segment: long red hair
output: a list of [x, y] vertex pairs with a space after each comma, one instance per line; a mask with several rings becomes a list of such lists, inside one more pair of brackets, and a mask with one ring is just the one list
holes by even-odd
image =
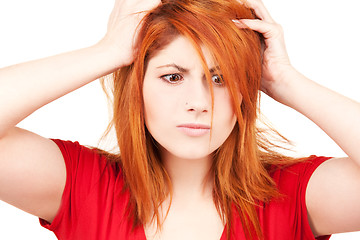
[[143, 21], [135, 48], [136, 52], [134, 62], [129, 66], [124, 67], [113, 73], [111, 80], [113, 95], [113, 118], [111, 124], [115, 128], [120, 154], [108, 156], [121, 166], [127, 188], [131, 196], [129, 205], [135, 225], [145, 224], [155, 219], [161, 229], [159, 206], [172, 192], [171, 181], [161, 161], [156, 143], [146, 128], [144, 121], [144, 106], [142, 92], [143, 80], [149, 59], [179, 35], [185, 36], [197, 50], [210, 83], [210, 73], [201, 50], [201, 46], [207, 47], [218, 64], [232, 100], [237, 122], [231, 134], [224, 143], [213, 155], [212, 173], [214, 177], [213, 188], [213, 199], [219, 213], [227, 227], [228, 237], [231, 230], [232, 214], [235, 208], [239, 215], [247, 236], [262, 238], [262, 232], [256, 210], [259, 204], [264, 203], [279, 195], [274, 182], [268, 172], [269, 166], [294, 161], [272, 150], [275, 145], [268, 141], [256, 125], [259, 112], [259, 93], [262, 67], [261, 36], [252, 30], [237, 28], [231, 19], [251, 19], [256, 18], [252, 10], [235, 0], [166, 0], [158, 7], [147, 14]]

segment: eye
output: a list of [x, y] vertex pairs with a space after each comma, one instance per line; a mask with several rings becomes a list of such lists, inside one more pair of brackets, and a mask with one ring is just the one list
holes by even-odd
[[163, 80], [169, 83], [173, 84], [177, 83], [182, 80], [182, 76], [179, 74], [166, 74], [168, 75], [164, 75], [160, 77]]
[[223, 86], [225, 84], [223, 78], [223, 76], [221, 75], [213, 75], [212, 78], [213, 83], [216, 85]]

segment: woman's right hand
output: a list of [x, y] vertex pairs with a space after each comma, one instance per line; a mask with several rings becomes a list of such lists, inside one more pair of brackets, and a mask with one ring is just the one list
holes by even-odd
[[61, 204], [61, 199], [66, 180], [66, 169], [63, 156], [54, 142], [28, 131], [15, 127], [22, 120], [38, 109], [56, 99], [97, 79], [114, 71], [120, 67], [133, 62], [133, 44], [137, 27], [147, 11], [158, 5], [161, 0], [115, 0], [115, 6], [109, 20], [108, 30], [104, 38], [98, 43], [93, 46], [15, 65], [0, 69], [0, 199], [34, 215], [51, 222], [56, 215]]
[[119, 62], [115, 64], [122, 66], [131, 64], [134, 58], [133, 53], [133, 47], [136, 40], [137, 34], [137, 30], [139, 29], [139, 25], [142, 19], [146, 14], [150, 10], [151, 10], [161, 4], [161, 0], [115, 0], [115, 5], [110, 16], [108, 23], [107, 32], [103, 39], [98, 43], [101, 46], [111, 50], [111, 54], [114, 54], [114, 59]]

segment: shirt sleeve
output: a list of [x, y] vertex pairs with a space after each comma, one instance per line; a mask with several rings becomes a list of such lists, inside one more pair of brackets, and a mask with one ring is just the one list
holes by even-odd
[[[303, 231], [308, 235], [309, 235], [309, 239], [314, 238], [311, 228], [310, 228], [308, 216], [306, 205], [306, 191], [310, 178], [317, 168], [319, 166], [325, 161], [331, 158], [327, 157], [323, 157], [311, 156], [308, 161], [304, 163], [304, 165], [302, 169], [302, 174], [299, 174], [301, 178], [300, 179], [300, 206], [302, 218], [302, 224], [300, 224], [304, 227]], [[330, 239], [330, 236], [320, 236], [315, 239], [319, 240], [325, 240]]]
[[106, 165], [106, 160], [101, 158], [99, 154], [94, 150], [81, 145], [78, 142], [64, 141], [56, 139], [52, 139], [58, 146], [63, 156], [66, 167], [66, 182], [61, 201], [61, 205], [53, 221], [50, 223], [40, 218], [39, 220], [41, 225], [47, 229], [54, 232], [59, 239], [68, 239], [73, 227], [75, 227], [79, 213], [81, 210], [82, 204], [100, 176]]
[[[270, 205], [268, 214], [269, 218], [268, 225], [271, 234], [274, 235], [278, 234], [286, 236], [292, 236], [293, 239], [301, 239], [312, 240], [316, 239], [321, 240], [325, 240], [330, 238], [330, 236], [322, 236], [315, 239], [309, 224], [306, 205], [306, 191], [310, 178], [315, 171], [322, 163], [331, 158], [327, 157], [310, 156], [309, 158], [304, 161], [273, 172], [273, 178], [278, 187], [279, 191], [282, 195], [279, 200], [273, 201]], [[275, 222], [278, 227], [270, 226]], [[270, 229], [276, 229], [273, 231]]]

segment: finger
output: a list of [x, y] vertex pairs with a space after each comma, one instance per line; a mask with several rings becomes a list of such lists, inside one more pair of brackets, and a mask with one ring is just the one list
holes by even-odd
[[244, 1], [237, 0], [241, 3], [244, 4], [248, 7], [254, 10], [255, 13], [258, 18], [265, 21], [273, 23], [275, 22], [271, 16], [269, 12], [261, 0], [242, 0]]
[[266, 40], [267, 39], [281, 36], [284, 34], [280, 25], [275, 23], [271, 23], [256, 19], [242, 19], [240, 20], [233, 20], [234, 23], [240, 28], [248, 28], [252, 30], [256, 31], [262, 34]]
[[132, 5], [137, 7], [138, 13], [142, 12], [146, 12], [151, 10], [155, 8], [160, 5], [162, 4], [161, 0], [145, 0], [147, 1], [141, 0], [136, 0], [138, 1], [132, 0], [126, 0]]

